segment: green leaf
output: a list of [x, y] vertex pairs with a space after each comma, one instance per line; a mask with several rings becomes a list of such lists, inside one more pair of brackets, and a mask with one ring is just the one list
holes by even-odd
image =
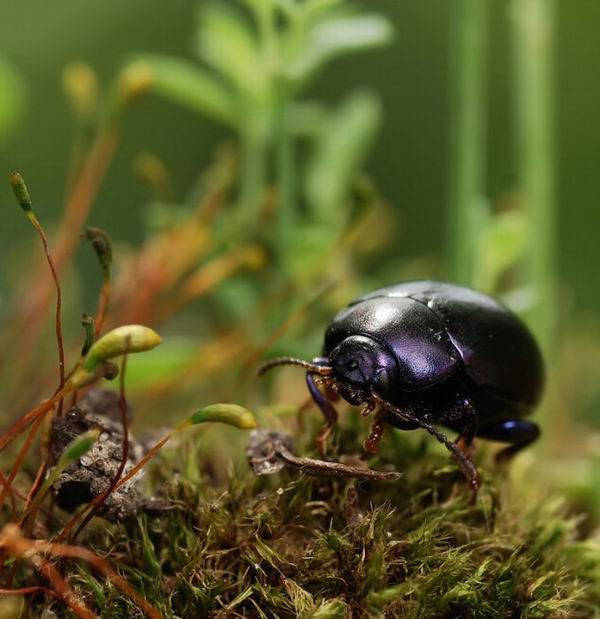
[[317, 220], [329, 222], [342, 219], [339, 210], [347, 199], [351, 184], [363, 164], [380, 125], [381, 117], [381, 106], [377, 97], [370, 93], [362, 91], [355, 94], [346, 99], [332, 115], [332, 119], [323, 131], [307, 170], [307, 198]]
[[138, 62], [146, 65], [152, 77], [151, 89], [158, 94], [174, 102], [233, 127], [237, 126], [237, 105], [234, 97], [229, 88], [207, 70], [188, 61], [174, 57], [145, 55], [138, 58]]
[[69, 443], [61, 455], [59, 460], [54, 470], [56, 476], [71, 464], [77, 461], [89, 451], [100, 435], [100, 431], [96, 429], [95, 430], [91, 430], [78, 436]]
[[208, 422], [218, 422], [233, 426], [242, 429], [252, 429], [256, 427], [256, 421], [252, 412], [245, 408], [235, 404], [221, 403], [207, 406], [194, 413], [188, 421], [193, 425]]
[[201, 344], [197, 341], [174, 338], [170, 338], [158, 348], [128, 360], [127, 375], [127, 385], [129, 391], [139, 391], [149, 389], [165, 381], [172, 380], [186, 370], [196, 357]]
[[383, 17], [372, 13], [358, 16], [343, 16], [318, 21], [310, 30], [303, 45], [298, 48], [295, 59], [288, 68], [288, 77], [293, 80], [305, 81], [313, 75], [334, 58], [356, 52], [379, 47], [389, 42], [393, 34], [393, 29], [389, 21]]
[[219, 4], [211, 3], [200, 12], [198, 32], [196, 39], [196, 48], [200, 58], [228, 80], [241, 94], [248, 95], [256, 99], [263, 95], [269, 72], [262, 61], [257, 39], [250, 22], [243, 14], [224, 3]]
[[489, 292], [496, 292], [498, 280], [506, 270], [517, 263], [525, 249], [527, 237], [527, 219], [524, 212], [515, 210], [509, 210], [495, 215], [486, 221], [478, 240], [479, 248], [478, 252], [479, 258], [476, 274], [476, 285], [479, 289]]

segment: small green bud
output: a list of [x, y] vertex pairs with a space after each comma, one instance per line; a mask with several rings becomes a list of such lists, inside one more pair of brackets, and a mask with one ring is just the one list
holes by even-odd
[[233, 426], [242, 429], [254, 429], [257, 425], [255, 417], [251, 411], [236, 404], [218, 403], [203, 408], [193, 414], [188, 420], [190, 425], [208, 422], [218, 422]]
[[23, 178], [20, 173], [14, 172], [9, 175], [9, 182], [13, 190], [18, 202], [23, 210], [27, 213], [32, 212], [32, 204], [31, 199]]

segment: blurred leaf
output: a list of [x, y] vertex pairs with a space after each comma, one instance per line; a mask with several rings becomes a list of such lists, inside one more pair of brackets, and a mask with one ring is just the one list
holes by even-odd
[[259, 99], [269, 76], [259, 52], [258, 42], [248, 19], [231, 5], [211, 3], [200, 12], [196, 46], [199, 57], [226, 78], [239, 92]]
[[197, 354], [199, 344], [187, 338], [181, 339], [169, 338], [159, 349], [128, 359], [127, 376], [127, 383], [129, 391], [148, 389], [160, 381], [167, 381], [185, 370]]
[[339, 209], [347, 198], [351, 183], [365, 160], [381, 121], [381, 108], [379, 100], [372, 94], [365, 91], [350, 95], [332, 115], [332, 121], [327, 124], [316, 147], [316, 151], [308, 166], [306, 186], [308, 200], [316, 218], [320, 221], [343, 221]]
[[302, 288], [314, 281], [314, 274], [322, 272], [324, 255], [332, 246], [332, 230], [321, 222], [310, 223], [306, 222], [298, 223], [291, 238], [288, 257], [290, 274], [296, 284]]
[[21, 115], [25, 97], [24, 86], [22, 81], [19, 76], [10, 65], [0, 58], [0, 139], [4, 137], [8, 132], [16, 123]]
[[478, 253], [480, 259], [476, 271], [476, 287], [487, 292], [495, 292], [499, 277], [519, 260], [525, 247], [527, 232], [527, 219], [523, 211], [509, 210], [495, 215], [488, 219], [478, 240], [480, 246]]
[[332, 18], [325, 21], [318, 21], [309, 32], [304, 45], [298, 49], [296, 57], [288, 68], [288, 74], [291, 79], [305, 80], [312, 76], [328, 62], [339, 56], [382, 46], [391, 40], [393, 32], [390, 22], [382, 16], [371, 14], [356, 16], [347, 16]]
[[173, 101], [234, 127], [237, 126], [239, 116], [234, 97], [228, 88], [206, 70], [185, 60], [173, 57], [153, 55], [141, 55], [138, 60], [147, 65], [152, 75], [152, 90], [157, 93]]

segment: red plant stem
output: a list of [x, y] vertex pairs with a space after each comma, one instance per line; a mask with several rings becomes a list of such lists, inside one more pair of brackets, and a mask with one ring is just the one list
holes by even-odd
[[0, 453], [9, 444], [33, 422], [39, 415], [43, 415], [55, 406], [56, 402], [63, 398], [69, 391], [64, 389], [56, 392], [50, 399], [45, 401], [25, 414], [14, 422], [9, 428], [0, 435]]
[[32, 485], [26, 498], [21, 517], [19, 521], [19, 526], [24, 526], [26, 534], [30, 534], [31, 531], [35, 522], [35, 518], [39, 507], [35, 507], [28, 515], [28, 511], [32, 501], [41, 487], [51, 459], [51, 453], [49, 448], [46, 449]]
[[115, 490], [117, 490], [126, 483], [140, 471], [160, 450], [172, 437], [174, 432], [169, 432], [145, 454], [143, 458], [115, 485]]
[[[59, 390], [63, 389], [65, 382], [65, 358], [63, 337], [62, 330], [62, 320], [61, 316], [62, 310], [62, 294], [59, 280], [57, 272], [49, 247], [47, 237], [43, 228], [32, 211], [28, 211], [28, 217], [35, 228], [41, 240], [48, 265], [50, 269], [56, 292], [55, 327], [59, 364]], [[58, 407], [59, 414], [62, 414], [62, 399], [60, 399]]]
[[[73, 253], [88, 215], [101, 183], [109, 167], [118, 143], [118, 132], [114, 128], [105, 130], [97, 137], [67, 202], [56, 239], [54, 250], [54, 263], [57, 273], [61, 273]], [[37, 275], [28, 287], [29, 303], [20, 313], [21, 318], [16, 325], [14, 330], [15, 338], [19, 338], [19, 351], [23, 358], [29, 358], [34, 347], [50, 296], [51, 290], [45, 277]]]
[[66, 393], [63, 388], [55, 393], [51, 399], [43, 403], [31, 410], [16, 421], [8, 430], [4, 432], [0, 438], [0, 452], [21, 433], [25, 431], [32, 422], [34, 426], [23, 446], [7, 480], [0, 495], [0, 506], [2, 505], [7, 492], [11, 492], [11, 486], [21, 464], [26, 455], [37, 432], [45, 416]]
[[[136, 591], [103, 559], [93, 552], [82, 547], [54, 543], [43, 540], [30, 540], [22, 537], [16, 525], [7, 525], [0, 534], [0, 547], [6, 547], [13, 556], [37, 557], [41, 554], [47, 554], [57, 557], [64, 557], [84, 560], [89, 563], [109, 580], [122, 592], [133, 600], [150, 619], [162, 619], [160, 613], [152, 606]], [[41, 563], [37, 561], [36, 567], [45, 573], [55, 589], [62, 594], [66, 591], [74, 596], [67, 584], [48, 561]], [[61, 590], [61, 584], [65, 585], [66, 589]]]
[[78, 600], [75, 594], [64, 578], [60, 574], [55, 566], [50, 562], [39, 557], [35, 557], [32, 561], [38, 570], [45, 575], [55, 591], [76, 615], [82, 619], [97, 619], [95, 614], [90, 611], [83, 603]]
[[99, 303], [94, 323], [94, 338], [96, 339], [100, 336], [110, 304], [111, 290], [111, 286], [110, 279], [104, 279], [100, 294]]
[[2, 485], [5, 492], [9, 494], [11, 505], [11, 512], [13, 515], [16, 511], [15, 492], [2, 473], [0, 471], [0, 482]]
[[45, 414], [41, 414], [34, 423], [14, 463], [9, 476], [6, 481], [6, 485], [3, 486], [3, 490], [0, 494], [0, 507], [3, 505], [6, 495], [10, 490], [13, 482], [28, 452], [40, 426], [43, 421]]

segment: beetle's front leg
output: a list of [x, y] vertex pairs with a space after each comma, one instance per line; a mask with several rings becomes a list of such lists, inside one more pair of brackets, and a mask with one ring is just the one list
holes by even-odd
[[[315, 376], [312, 372], [307, 372], [306, 377], [306, 382], [312, 398], [322, 412], [326, 422], [316, 438], [316, 442], [322, 456], [325, 453], [327, 440], [338, 418], [338, 413], [331, 403], [319, 388], [315, 380]], [[318, 358], [312, 362], [323, 364], [326, 360]]]
[[372, 423], [369, 435], [363, 444], [365, 452], [361, 458], [365, 460], [370, 454], [374, 454], [378, 452], [381, 440], [384, 433], [384, 413], [378, 412], [375, 416], [374, 422]]

